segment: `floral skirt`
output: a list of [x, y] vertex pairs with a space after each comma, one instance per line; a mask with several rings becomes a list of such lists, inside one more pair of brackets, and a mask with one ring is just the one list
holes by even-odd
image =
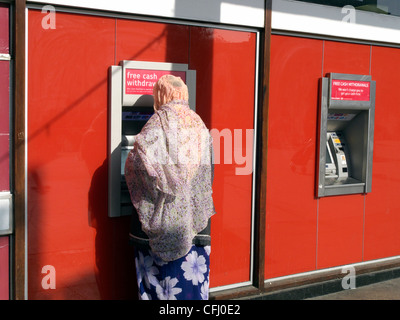
[[139, 295], [140, 300], [208, 300], [209, 282], [209, 264], [210, 246], [197, 246], [193, 245], [187, 255], [174, 261], [166, 262], [154, 256], [149, 249], [136, 248], [135, 253], [135, 258]]

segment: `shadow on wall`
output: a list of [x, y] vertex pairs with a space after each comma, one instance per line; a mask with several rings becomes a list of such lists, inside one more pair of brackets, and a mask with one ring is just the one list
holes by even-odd
[[96, 267], [95, 274], [97, 284], [101, 299], [137, 299], [137, 289], [133, 247], [129, 245], [129, 217], [109, 218], [107, 214], [107, 188], [103, 187], [108, 185], [108, 167], [106, 159], [101, 166], [94, 172], [88, 196], [89, 200], [89, 225], [96, 229], [95, 246]]

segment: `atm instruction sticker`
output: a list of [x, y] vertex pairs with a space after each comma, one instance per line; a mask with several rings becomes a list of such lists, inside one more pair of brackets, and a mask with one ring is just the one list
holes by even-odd
[[370, 101], [370, 81], [341, 80], [337, 80], [333, 79], [331, 89], [331, 99], [334, 100], [360, 101]]
[[153, 89], [154, 85], [158, 80], [161, 76], [168, 74], [176, 76], [181, 78], [186, 83], [186, 71], [155, 70], [132, 69], [128, 68], [125, 71], [125, 94], [149, 95], [153, 95]]

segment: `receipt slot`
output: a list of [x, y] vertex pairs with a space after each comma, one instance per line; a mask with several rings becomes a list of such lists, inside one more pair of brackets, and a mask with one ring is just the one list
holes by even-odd
[[367, 75], [358, 75], [331, 73], [326, 77], [322, 78], [320, 84], [319, 136], [319, 146], [317, 172], [317, 182], [316, 191], [317, 197], [361, 193], [367, 193], [371, 191], [374, 129], [375, 99], [375, 91], [376, 83]]
[[153, 86], [162, 75], [169, 74], [181, 77], [183, 81], [187, 84], [189, 93], [189, 105], [195, 112], [196, 90], [196, 70], [189, 70], [187, 64], [164, 63], [140, 61], [122, 61], [119, 66], [111, 66], [109, 70], [109, 132], [108, 155], [108, 216], [112, 218], [132, 214], [132, 205], [126, 184], [124, 174], [124, 168], [126, 159], [129, 152], [133, 147], [135, 137], [140, 131], [154, 112], [153, 107]]

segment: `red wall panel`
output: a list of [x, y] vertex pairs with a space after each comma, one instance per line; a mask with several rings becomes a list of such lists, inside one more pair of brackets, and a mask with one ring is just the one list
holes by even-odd
[[271, 44], [271, 69], [270, 104], [268, 130], [268, 147], [266, 233], [266, 246], [265, 277], [269, 278], [363, 261], [364, 239], [364, 212], [366, 200], [371, 196], [356, 195], [315, 198], [315, 164], [317, 145], [317, 114], [319, 106], [318, 95], [318, 79], [330, 72], [368, 75], [370, 71], [371, 47], [366, 45], [343, 43], [335, 41], [316, 40], [274, 35]]
[[[197, 101], [196, 110], [205, 122], [208, 128], [220, 131], [227, 129], [231, 132], [233, 144], [235, 129], [242, 132], [242, 146], [245, 147], [245, 135], [246, 129], [254, 129], [254, 94], [256, 37], [253, 33], [193, 27], [190, 33], [190, 68], [197, 70]], [[223, 156], [226, 141], [221, 137], [220, 149], [215, 148], [215, 153], [221, 153], [220, 164], [215, 164], [215, 172], [213, 188], [213, 196], [217, 214], [212, 219], [212, 225], [211, 283], [213, 287], [235, 283], [249, 281], [250, 277], [252, 174], [244, 175], [237, 175], [235, 169], [245, 166], [237, 163], [232, 155], [232, 164]], [[251, 152], [251, 146], [246, 145], [250, 150], [243, 151], [243, 155]], [[219, 135], [214, 135], [214, 147], [217, 139], [219, 140]], [[251, 153], [248, 162], [252, 162]]]
[[2, 236], [4, 237], [0, 237], [0, 300], [9, 300], [9, 239], [10, 238]]
[[116, 20], [116, 64], [123, 60], [131, 60], [180, 63], [188, 63], [189, 27], [185, 26], [159, 23], [152, 23], [139, 21], [125, 20]]
[[7, 4], [1, 4], [0, 2], [0, 53], [6, 54], [9, 53], [9, 8]]
[[9, 173], [9, 148], [10, 144], [9, 137], [10, 139], [9, 130], [10, 132], [9, 123], [9, 115], [10, 105], [9, 101], [10, 93], [10, 65], [9, 61], [0, 61], [0, 191], [6, 191], [10, 190], [9, 180], [10, 182]]
[[[197, 111], [210, 129], [234, 131], [254, 128], [254, 76], [256, 39], [253, 33], [61, 13], [57, 13], [56, 30], [44, 30], [41, 25], [43, 14], [39, 11], [29, 10], [28, 95], [28, 287], [30, 299], [72, 299], [131, 298], [136, 296], [132, 249], [128, 245], [129, 217], [113, 219], [107, 218], [107, 73], [109, 66], [124, 60], [143, 60], [184, 63], [197, 70]], [[274, 35], [271, 44], [271, 78], [268, 132], [268, 164], [266, 212], [265, 277], [270, 278], [400, 254], [400, 241], [397, 236], [400, 230], [396, 188], [400, 141], [394, 133], [399, 126], [396, 74], [400, 71], [400, 54], [398, 49]], [[329, 72], [370, 74], [377, 83], [374, 156], [372, 190], [371, 194], [315, 198], [315, 164], [317, 140], [318, 79]], [[240, 176], [234, 170], [244, 165], [222, 163], [226, 159], [222, 154], [227, 142], [221, 140], [220, 151], [222, 164], [215, 165], [214, 197], [217, 214], [212, 220], [211, 286], [216, 287], [250, 280], [252, 174]], [[47, 265], [55, 266], [57, 273], [57, 290], [43, 290], [41, 269]]]
[[[0, 191], [10, 191], [10, 165], [9, 161], [10, 157], [10, 133], [9, 117], [10, 105], [10, 61], [0, 61]], [[0, 238], [0, 300], [9, 300], [9, 238], [4, 236]], [[9, 9], [7, 4], [0, 4], [0, 54], [5, 54], [9, 53]]]
[[[126, 238], [129, 229], [129, 219], [108, 219], [107, 214], [107, 69], [115, 62], [115, 19], [104, 18], [57, 13], [56, 30], [44, 30], [41, 26], [43, 15], [40, 11], [29, 11], [29, 28], [28, 79], [29, 85], [28, 106], [28, 290], [29, 299], [51, 298], [56, 299], [87, 299], [128, 297], [134, 295], [130, 287], [134, 284], [132, 255]], [[57, 290], [44, 290], [41, 285], [42, 278], [41, 269], [47, 265], [55, 266]]]
[[[9, 110], [10, 106], [9, 102], [10, 76], [10, 65], [9, 61], [0, 61], [0, 191], [7, 191], [10, 189], [9, 180], [9, 147], [10, 143], [9, 138]], [[0, 54], [5, 54], [9, 53], [9, 10], [8, 5], [0, 3]]]
[[[254, 115], [254, 94], [256, 37], [251, 33], [217, 30], [176, 25], [135, 21], [62, 13], [57, 13], [56, 29], [42, 29], [43, 14], [39, 11], [29, 10], [28, 93], [28, 299], [65, 299], [136, 298], [136, 282], [132, 248], [128, 246], [129, 217], [107, 218], [107, 149], [108, 67], [124, 60], [139, 60], [184, 63], [197, 70], [197, 110], [210, 128], [240, 130], [253, 129]], [[250, 280], [251, 206], [252, 174], [241, 176], [235, 175], [235, 169], [244, 165], [216, 164], [215, 175], [214, 196], [217, 212], [212, 224], [211, 287]], [[47, 265], [54, 266], [57, 276], [57, 290], [45, 290], [40, 283], [44, 276], [40, 271]]]
[[321, 41], [291, 37], [273, 36], [271, 42], [270, 104], [268, 130], [268, 150], [266, 220], [266, 247], [265, 277], [270, 278], [300, 272], [308, 271], [315, 268], [317, 217], [317, 204], [314, 198], [314, 186], [317, 104], [318, 96], [318, 80], [321, 75], [322, 53], [323, 47]]
[[324, 41], [324, 54], [323, 73], [324, 77], [328, 73], [332, 72], [339, 73], [355, 74], [370, 75], [370, 53], [371, 47], [368, 45], [364, 45], [331, 41]]
[[[317, 264], [318, 268], [329, 267], [362, 261], [363, 239], [364, 207], [364, 197], [359, 195], [351, 195], [347, 196], [341, 196], [321, 198], [319, 201], [318, 228], [318, 251], [317, 255], [318, 259]], [[324, 53], [323, 76], [330, 72], [340, 73], [368, 75], [370, 72], [370, 46], [332, 41], [324, 41]]]
[[363, 229], [364, 195], [347, 195], [345, 196], [338, 196], [322, 198], [319, 201], [318, 228], [318, 241], [317, 264], [318, 269], [326, 268], [358, 262], [362, 262]]
[[10, 183], [9, 185], [10, 178], [9, 174], [10, 172], [9, 168], [10, 168], [9, 158], [10, 150], [9, 148], [10, 144], [9, 138], [9, 134], [0, 134], [0, 192], [3, 191], [9, 191], [10, 189]]
[[366, 198], [365, 229], [365, 260], [382, 258], [390, 256], [400, 255], [400, 218], [399, 187], [400, 174], [398, 167], [400, 160], [400, 138], [397, 133], [400, 126], [400, 97], [398, 93], [398, 75], [400, 71], [400, 49], [395, 48], [373, 47], [371, 67], [372, 79], [377, 81], [376, 98], [374, 150], [372, 186], [372, 191]]
[[1, 114], [0, 121], [0, 134], [9, 134], [9, 113], [10, 105], [9, 101], [10, 95], [10, 61], [0, 61], [0, 116]]

